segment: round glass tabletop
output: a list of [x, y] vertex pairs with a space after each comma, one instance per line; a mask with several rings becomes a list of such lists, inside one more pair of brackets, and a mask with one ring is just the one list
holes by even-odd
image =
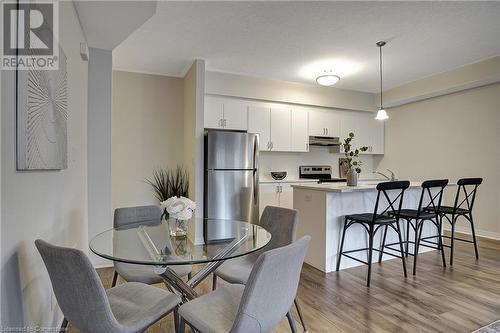
[[90, 250], [97, 255], [110, 260], [126, 263], [161, 266], [206, 263], [234, 258], [254, 252], [264, 247], [271, 240], [271, 234], [263, 228], [257, 225], [239, 221], [229, 220], [206, 220], [193, 218], [187, 222], [187, 234], [183, 236], [174, 236], [172, 221], [152, 222], [145, 222], [107, 230], [93, 237], [90, 243]]

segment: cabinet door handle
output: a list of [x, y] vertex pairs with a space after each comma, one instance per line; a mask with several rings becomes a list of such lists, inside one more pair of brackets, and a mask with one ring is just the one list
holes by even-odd
[[227, 125], [227, 120], [225, 119], [223, 119], [223, 127], [225, 128]]
[[326, 128], [326, 133], [328, 136], [328, 128]]

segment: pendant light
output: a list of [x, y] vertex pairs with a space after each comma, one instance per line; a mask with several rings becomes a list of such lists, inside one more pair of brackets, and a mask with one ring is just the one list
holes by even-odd
[[386, 45], [386, 41], [380, 41], [376, 43], [377, 47], [379, 47], [379, 57], [380, 61], [379, 65], [380, 73], [380, 106], [375, 118], [375, 119], [380, 120], [385, 120], [389, 118], [389, 117], [387, 113], [383, 106], [383, 86], [382, 65], [382, 47]]

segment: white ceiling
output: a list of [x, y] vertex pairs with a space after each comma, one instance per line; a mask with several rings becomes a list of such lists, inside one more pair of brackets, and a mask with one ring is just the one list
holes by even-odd
[[90, 47], [112, 50], [155, 13], [157, 4], [157, 1], [74, 1], [80, 22], [84, 31], [87, 42]]
[[159, 2], [156, 14], [115, 49], [113, 53], [114, 68], [119, 69], [163, 74], [171, 76], [183, 76], [186, 69], [196, 57], [206, 60], [208, 70], [236, 73], [265, 78], [298, 82], [314, 83], [314, 77], [329, 67], [322, 63], [333, 63], [333, 71], [343, 77], [335, 87], [375, 93], [378, 89], [378, 50], [374, 42], [387, 39], [388, 43], [384, 48], [384, 90], [500, 54], [500, 2]]

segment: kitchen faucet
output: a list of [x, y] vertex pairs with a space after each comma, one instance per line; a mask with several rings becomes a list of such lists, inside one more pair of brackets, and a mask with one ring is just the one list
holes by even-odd
[[377, 171], [372, 172], [380, 175], [381, 175], [387, 179], [387, 180], [394, 181], [396, 180], [395, 173], [389, 169], [387, 169], [391, 174], [391, 176], [390, 177], [383, 173], [378, 171]]

